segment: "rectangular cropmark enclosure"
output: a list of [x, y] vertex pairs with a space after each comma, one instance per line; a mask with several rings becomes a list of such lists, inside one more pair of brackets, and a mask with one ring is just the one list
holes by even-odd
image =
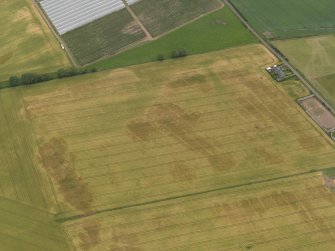
[[41, 6], [56, 29], [59, 34], [62, 35], [69, 31], [70, 31], [82, 26], [107, 15], [125, 8], [125, 6], [122, 0], [60, 0], [45, 0], [40, 2]]

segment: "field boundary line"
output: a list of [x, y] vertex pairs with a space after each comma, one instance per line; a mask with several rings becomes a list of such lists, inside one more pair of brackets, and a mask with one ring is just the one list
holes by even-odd
[[65, 49], [64, 49], [66, 53], [67, 57], [72, 65], [76, 67], [79, 67], [79, 65], [76, 60], [71, 51], [68, 47], [66, 43], [59, 34], [55, 31], [54, 27], [40, 6], [39, 2], [36, 1], [38, 0], [29, 0], [33, 2], [33, 4], [42, 18], [45, 22], [47, 26], [52, 33], [60, 44], [59, 45], [60, 47], [62, 43], [63, 44]]
[[331, 167], [327, 168], [315, 169], [311, 169], [307, 171], [271, 178], [263, 180], [253, 181], [240, 184], [233, 185], [202, 191], [194, 192], [192, 193], [175, 196], [154, 200], [150, 201], [131, 204], [127, 204], [122, 206], [112, 208], [108, 208], [75, 215], [66, 217], [61, 216], [65, 214], [55, 214], [55, 222], [63, 223], [100, 214], [110, 212], [133, 208], [150, 205], [158, 203], [176, 200], [189, 197], [203, 195], [212, 193], [220, 191], [229, 190], [242, 187], [261, 184], [285, 179], [295, 177], [321, 172]]
[[126, 8], [128, 12], [133, 18], [135, 20], [142, 30], [146, 35], [149, 40], [153, 40], [153, 36], [151, 34], [140, 20], [137, 16], [132, 10], [128, 4], [126, 0], [122, 0], [122, 1]]

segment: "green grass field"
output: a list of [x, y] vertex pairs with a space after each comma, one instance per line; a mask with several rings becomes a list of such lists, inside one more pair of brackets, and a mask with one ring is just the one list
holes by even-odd
[[158, 54], [163, 54], [166, 58], [170, 57], [171, 51], [181, 48], [186, 48], [189, 54], [198, 54], [225, 49], [231, 47], [244, 45], [248, 44], [257, 43], [256, 38], [245, 28], [228, 8], [224, 8], [205, 16], [193, 22], [154, 41], [147, 42], [147, 43], [138, 47], [122, 53], [113, 57], [99, 62], [93, 65], [102, 70], [144, 63], [156, 60]]
[[222, 7], [222, 3], [218, 0], [191, 0], [193, 1], [185, 0], [163, 0], [159, 1], [155, 0], [142, 0], [137, 3], [131, 6], [131, 8], [140, 20], [149, 31], [153, 37], [155, 37], [170, 31], [200, 16], [216, 9]]
[[39, 210], [33, 207], [0, 197], [0, 250], [5, 251], [68, 251], [72, 250], [62, 225], [53, 221], [53, 215], [45, 211]]
[[[326, 189], [321, 174], [308, 174], [271, 182], [220, 191], [181, 199], [173, 201], [104, 213], [90, 217], [90, 220], [100, 224], [100, 242], [91, 251], [100, 250], [265, 250], [332, 250], [335, 244], [333, 237], [335, 222], [335, 195]], [[65, 223], [65, 228], [69, 232], [75, 246], [80, 250], [80, 231], [85, 228], [85, 220], [76, 220]]]
[[309, 78], [317, 90], [335, 107], [335, 89], [334, 85], [335, 77], [335, 35], [330, 35], [328, 36], [322, 36], [306, 38], [282, 40], [283, 41], [275, 41], [274, 44], [301, 72]]
[[25, 0], [14, 0], [10, 1], [1, 1], [0, 6], [0, 12], [1, 16], [0, 25], [0, 80], [6, 80], [12, 75], [18, 75], [27, 72], [52, 72], [62, 67], [69, 66], [70, 64], [64, 51], [62, 51], [59, 44], [50, 31], [44, 21], [31, 1]]
[[329, 34], [335, 33], [335, 14], [334, 16], [335, 2], [332, 0], [282, 0], [278, 1], [258, 0], [230, 0], [258, 32], [263, 34], [266, 38], [279, 39], [316, 35]]
[[128, 46], [145, 38], [145, 35], [141, 29], [126, 9], [125, 9], [112, 13], [104, 17], [94, 21], [86, 25], [71, 31], [63, 35], [63, 38], [78, 62], [82, 65], [89, 63], [105, 56], [111, 55]]

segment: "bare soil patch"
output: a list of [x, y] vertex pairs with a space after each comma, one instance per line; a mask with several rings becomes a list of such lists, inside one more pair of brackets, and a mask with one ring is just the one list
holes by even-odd
[[335, 127], [335, 117], [316, 97], [312, 96], [312, 97], [305, 99], [301, 100], [300, 103], [305, 110], [320, 127], [327, 131]]

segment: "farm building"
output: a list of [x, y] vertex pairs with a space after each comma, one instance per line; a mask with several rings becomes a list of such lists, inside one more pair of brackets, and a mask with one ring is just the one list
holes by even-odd
[[284, 68], [285, 67], [287, 67], [283, 64], [281, 65], [275, 65], [271, 67], [266, 68], [267, 71], [276, 81], [280, 82], [286, 79], [288, 76]]

